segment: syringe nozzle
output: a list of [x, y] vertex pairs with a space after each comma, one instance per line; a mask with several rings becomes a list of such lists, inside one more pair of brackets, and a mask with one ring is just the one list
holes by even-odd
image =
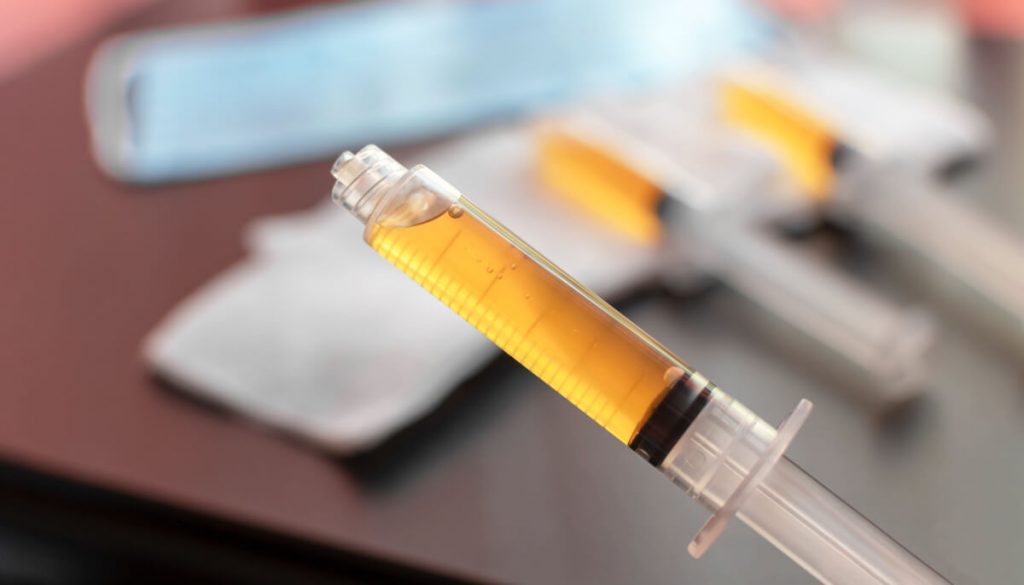
[[354, 154], [349, 151], [344, 152], [335, 162], [331, 171], [337, 182], [332, 190], [332, 199], [350, 211], [365, 224], [373, 208], [371, 193], [382, 191], [378, 187], [383, 186], [389, 178], [401, 176], [407, 169], [390, 156], [374, 145], [368, 145]]
[[337, 159], [332, 167], [331, 172], [332, 175], [339, 180], [342, 173], [342, 168], [350, 161], [356, 157], [351, 151], [345, 151]]

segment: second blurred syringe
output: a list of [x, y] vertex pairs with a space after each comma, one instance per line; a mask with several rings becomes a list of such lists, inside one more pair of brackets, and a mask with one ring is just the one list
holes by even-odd
[[684, 287], [712, 278], [725, 284], [811, 342], [802, 344], [813, 357], [832, 366], [831, 371], [855, 382], [846, 385], [875, 410], [895, 406], [917, 395], [926, 381], [927, 356], [935, 334], [930, 319], [918, 310], [900, 308], [834, 269], [803, 254], [773, 230], [773, 221], [804, 213], [811, 208], [791, 191], [780, 161], [757, 144], [719, 122], [711, 87], [692, 85], [669, 92], [603, 101], [547, 122], [540, 128], [540, 165], [544, 181], [557, 192], [619, 232], [660, 245], [664, 253], [663, 271], [667, 286]]
[[763, 141], [781, 157], [807, 199], [831, 220], [860, 230], [895, 250], [909, 251], [915, 266], [931, 268], [927, 294], [943, 293], [954, 307], [970, 313], [969, 323], [980, 325], [1018, 356], [1024, 355], [1024, 237], [981, 211], [942, 183], [942, 171], [978, 156], [991, 144], [991, 130], [980, 112], [953, 97], [906, 86], [840, 60], [805, 51], [786, 52], [727, 72], [719, 86], [722, 109], [731, 123]]

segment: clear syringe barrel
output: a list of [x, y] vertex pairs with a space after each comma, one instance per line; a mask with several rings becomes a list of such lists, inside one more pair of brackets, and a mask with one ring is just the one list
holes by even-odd
[[[805, 400], [777, 431], [723, 392], [590, 291], [570, 277], [472, 203], [437, 175], [422, 166], [407, 169], [373, 146], [342, 155], [335, 165], [333, 198], [366, 225], [364, 237], [371, 246], [581, 410], [716, 513], [690, 546], [690, 552], [699, 557], [736, 514], [825, 583], [944, 583], [941, 577], [832, 495], [782, 456], [811, 407]], [[848, 571], [850, 566], [865, 567], [861, 572]]]

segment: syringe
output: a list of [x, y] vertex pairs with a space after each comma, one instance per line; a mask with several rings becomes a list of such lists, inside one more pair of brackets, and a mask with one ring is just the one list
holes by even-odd
[[932, 323], [922, 311], [900, 309], [835, 269], [801, 254], [771, 231], [776, 219], [809, 207], [790, 191], [779, 161], [754, 142], [718, 121], [710, 86], [697, 84], [643, 96], [611, 99], [581, 107], [543, 124], [539, 132], [541, 175], [551, 188], [613, 229], [642, 241], [658, 239], [665, 257], [663, 279], [671, 286], [714, 277], [804, 336], [811, 354], [847, 380], [859, 399], [875, 409], [891, 408], [918, 395], [927, 379], [926, 356], [934, 338]]
[[939, 170], [977, 154], [989, 141], [988, 128], [979, 114], [953, 100], [905, 89], [835, 61], [800, 54], [773, 61], [726, 76], [721, 86], [725, 113], [737, 126], [752, 132], [788, 160], [791, 174], [800, 180], [805, 192], [831, 219], [858, 227], [886, 242], [911, 252], [949, 278], [960, 306], [975, 310], [972, 321], [984, 325], [1019, 354], [1024, 354], [1024, 239], [984, 215], [939, 183]]
[[365, 224], [364, 236], [367, 243], [627, 446], [640, 455], [715, 513], [689, 546], [690, 554], [701, 557], [734, 514], [823, 582], [839, 584], [888, 583], [944, 583], [944, 579], [782, 455], [809, 413], [811, 404], [804, 400], [777, 430], [696, 372], [647, 334], [472, 203], [449, 184], [422, 165], [407, 169], [376, 147], [367, 146], [355, 154], [344, 152], [333, 167], [333, 198]]

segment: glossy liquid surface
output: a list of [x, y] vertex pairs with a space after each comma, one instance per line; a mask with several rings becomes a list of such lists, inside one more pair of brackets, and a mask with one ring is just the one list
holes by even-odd
[[464, 198], [447, 212], [434, 219], [410, 227], [388, 227], [377, 223], [370, 228], [367, 239], [372, 247], [479, 330], [484, 335], [627, 445], [670, 387], [688, 368], [608, 305], [569, 278]]

